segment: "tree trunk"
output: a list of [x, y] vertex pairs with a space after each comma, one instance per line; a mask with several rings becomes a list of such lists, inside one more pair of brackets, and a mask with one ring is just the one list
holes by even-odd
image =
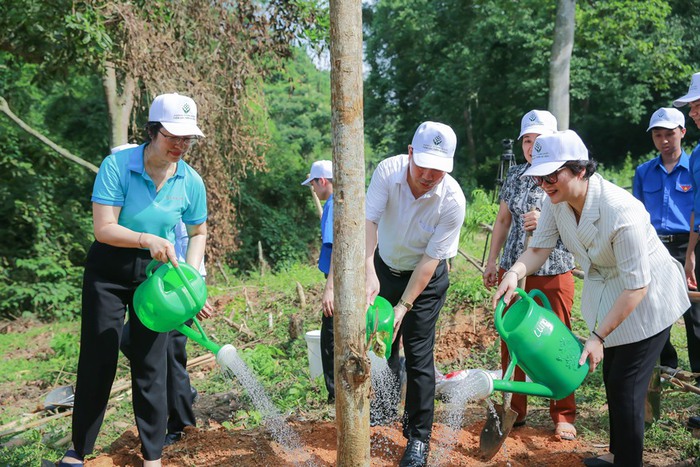
[[334, 175], [334, 243], [333, 253], [334, 285], [334, 323], [335, 343], [334, 350], [335, 372], [337, 447], [337, 466], [370, 466], [369, 399], [371, 385], [370, 364], [365, 348], [365, 273], [364, 260], [365, 248], [364, 213], [365, 209], [362, 62], [362, 31], [361, 0], [330, 0], [332, 132]]
[[559, 0], [558, 2], [550, 66], [549, 89], [549, 109], [557, 118], [559, 130], [569, 129], [570, 103], [569, 89], [570, 85], [570, 64], [574, 41], [575, 19], [575, 0]]
[[129, 120], [134, 103], [134, 96], [136, 87], [134, 78], [128, 74], [124, 78], [121, 94], [119, 92], [115, 67], [113, 63], [107, 62], [105, 66], [105, 72], [102, 78], [111, 125], [110, 144], [111, 148], [128, 143], [128, 134]]

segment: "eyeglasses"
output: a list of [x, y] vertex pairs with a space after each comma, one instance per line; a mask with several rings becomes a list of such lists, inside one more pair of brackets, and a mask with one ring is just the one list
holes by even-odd
[[535, 185], [540, 186], [545, 182], [549, 184], [554, 184], [558, 182], [558, 173], [567, 168], [566, 166], [562, 166], [562, 167], [558, 169], [554, 172], [550, 174], [542, 176], [533, 176], [531, 177], [535, 184]]
[[174, 144], [178, 144], [188, 146], [192, 145], [198, 141], [198, 137], [196, 136], [188, 137], [184, 137], [167, 135], [163, 133], [159, 129], [159, 133], [169, 141]]

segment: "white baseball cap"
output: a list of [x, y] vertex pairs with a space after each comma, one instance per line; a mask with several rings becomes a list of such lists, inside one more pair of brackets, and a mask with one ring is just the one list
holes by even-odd
[[531, 167], [526, 170], [522, 176], [542, 176], [550, 174], [554, 172], [569, 161], [575, 161], [588, 160], [588, 150], [577, 133], [571, 130], [567, 130], [549, 135], [542, 135], [537, 137], [533, 145]]
[[555, 116], [547, 110], [531, 110], [522, 117], [521, 124], [521, 130], [518, 139], [522, 138], [526, 134], [532, 133], [540, 135], [546, 135], [555, 133], [557, 130], [557, 121]]
[[685, 117], [683, 113], [675, 108], [661, 108], [652, 114], [647, 132], [653, 128], [657, 128], [674, 129], [680, 127], [685, 129]]
[[413, 149], [413, 160], [417, 166], [424, 168], [437, 170], [450, 173], [453, 169], [454, 154], [456, 147], [456, 135], [451, 127], [442, 123], [427, 121], [421, 124], [416, 131], [413, 137], [411, 145]]
[[672, 104], [676, 107], [682, 107], [689, 103], [693, 102], [700, 99], [700, 72], [699, 72], [692, 75], [691, 82], [687, 94], [675, 100]]
[[318, 178], [333, 179], [332, 170], [332, 161], [328, 160], [321, 160], [315, 162], [312, 164], [309, 176], [301, 185], [308, 185], [313, 180]]
[[186, 96], [175, 93], [163, 94], [156, 97], [150, 107], [148, 120], [151, 122], [160, 122], [167, 131], [176, 136], [186, 136], [193, 135], [204, 137], [203, 133], [197, 126], [197, 107], [194, 100]]
[[138, 147], [138, 145], [136, 144], [131, 143], [127, 143], [111, 148], [110, 154], [114, 154], [123, 150], [129, 149], [131, 148]]

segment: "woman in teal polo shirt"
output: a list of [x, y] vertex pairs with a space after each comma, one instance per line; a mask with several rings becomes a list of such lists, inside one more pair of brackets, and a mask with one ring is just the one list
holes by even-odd
[[[138, 285], [145, 280], [145, 269], [151, 259], [178, 264], [174, 246], [176, 225], [181, 219], [187, 226], [190, 239], [186, 262], [197, 267], [202, 261], [207, 234], [206, 227], [207, 212], [205, 188], [201, 177], [182, 159], [196, 139], [204, 136], [196, 124], [197, 108], [192, 98], [176, 94], [165, 94], [155, 97], [149, 111], [149, 123], [145, 126], [150, 140], [140, 146], [124, 150], [109, 156], [103, 161], [95, 181], [92, 198], [95, 241], [88, 254], [83, 281], [81, 340], [73, 418], [72, 435], [73, 446], [59, 463], [60, 467], [82, 465], [84, 457], [92, 452], [103, 420], [117, 366], [119, 347], [126, 311], [133, 309], [133, 295]], [[129, 313], [132, 346], [131, 367], [134, 412], [146, 467], [160, 466], [167, 421], [166, 375], [166, 349], [168, 334], [154, 332], [146, 328], [134, 313]], [[201, 314], [207, 316], [211, 310], [207, 303]]]

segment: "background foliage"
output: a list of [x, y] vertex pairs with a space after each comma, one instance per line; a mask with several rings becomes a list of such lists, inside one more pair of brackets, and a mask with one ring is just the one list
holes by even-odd
[[[502, 149], [500, 140], [517, 136], [520, 118], [530, 108], [546, 108], [548, 68], [556, 2], [540, 0], [385, 0], [365, 2], [363, 11], [366, 55], [365, 116], [367, 177], [381, 158], [404, 152], [418, 123], [429, 118], [453, 125], [459, 138], [455, 176], [470, 196], [470, 217], [483, 216], [480, 206], [490, 201]], [[210, 210], [227, 218], [210, 242], [220, 261], [214, 272], [228, 268], [244, 273], [259, 268], [257, 245], [260, 241], [265, 259], [275, 269], [289, 269], [296, 261], [314, 263], [318, 246], [318, 219], [307, 188], [299, 186], [314, 159], [331, 159], [330, 96], [329, 71], [309, 60], [307, 51], [323, 52], [328, 43], [327, 2], [310, 0], [238, 2], [239, 9], [229, 11], [244, 27], [230, 30], [255, 60], [242, 68], [219, 68], [195, 87], [203, 91], [203, 117], [220, 106], [204, 85], [240, 87], [246, 92], [229, 94], [235, 112], [209, 123], [211, 138], [192, 152], [190, 162], [212, 175]], [[217, 34], [205, 45], [187, 21], [210, 21], [211, 17], [188, 10], [197, 2], [131, 2], [120, 1], [54, 2], [0, 0], [0, 93], [18, 116], [66, 149], [97, 165], [110, 148], [109, 118], [103, 87], [105, 59], [124, 64], [139, 59], [139, 100], [132, 116], [131, 140], [141, 141], [137, 126], [144, 122], [148, 97], [163, 85], [179, 87], [178, 80], [154, 76], [159, 60], [171, 67], [181, 55], [192, 69], [212, 70], [209, 57], [226, 39]], [[650, 113], [685, 92], [694, 65], [700, 62], [700, 36], [694, 31], [700, 19], [700, 0], [601, 1], [578, 0], [571, 78], [571, 124], [583, 137], [605, 172], [615, 172], [615, 182], [627, 187], [635, 164], [654, 155], [651, 139], [645, 131]], [[1, 213], [5, 221], [0, 227], [0, 318], [30, 313], [46, 319], [70, 317], [76, 314], [84, 255], [93, 239], [89, 199], [94, 175], [63, 160], [0, 115]], [[266, 5], [274, 13], [255, 23], [249, 13], [254, 5]], [[690, 121], [685, 143], [690, 150], [700, 134]], [[467, 230], [462, 241], [468, 243], [475, 233]], [[139, 33], [142, 42], [124, 40]], [[224, 70], [250, 70], [242, 76]], [[235, 122], [224, 130], [220, 122]], [[221, 231], [232, 237], [228, 244]]]

